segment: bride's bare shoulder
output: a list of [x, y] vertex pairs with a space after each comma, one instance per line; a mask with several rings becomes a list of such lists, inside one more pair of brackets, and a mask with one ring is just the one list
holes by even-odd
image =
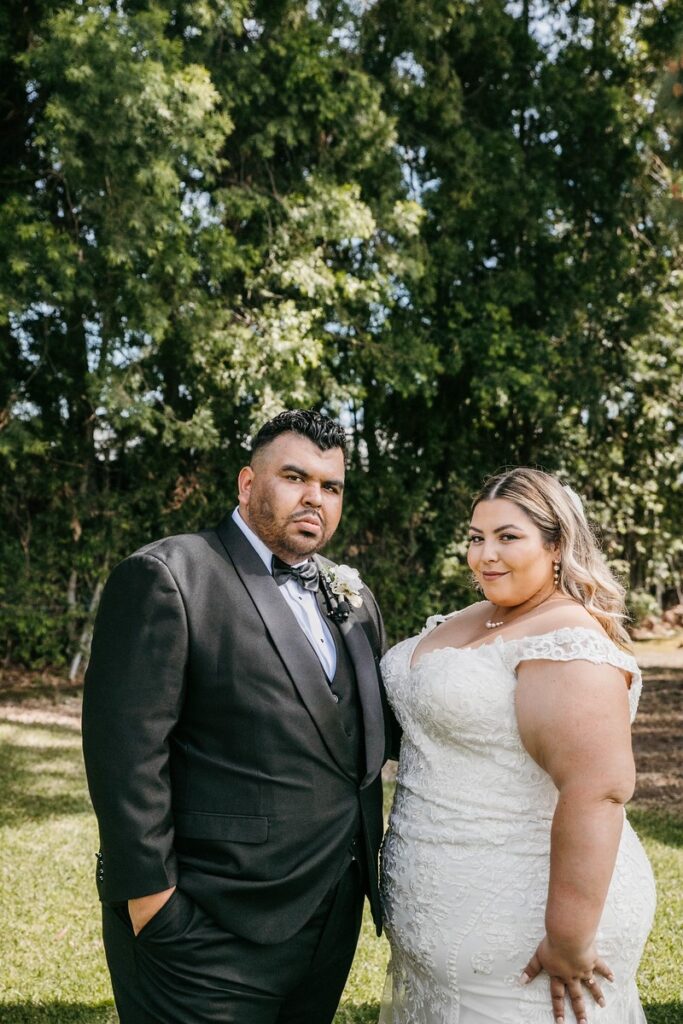
[[443, 616], [445, 620], [457, 619], [458, 623], [466, 624], [489, 616], [493, 608], [490, 602], [484, 600], [450, 612]]
[[487, 601], [481, 601], [461, 609], [457, 609], [444, 615], [432, 616], [426, 622], [439, 637], [446, 636], [450, 638], [456, 638], [459, 644], [462, 637], [469, 637], [477, 634], [483, 622], [491, 615], [493, 606]]
[[602, 626], [586, 609], [579, 601], [569, 598], [552, 601], [548, 601], [535, 624], [536, 628], [533, 632], [550, 632], [564, 628], [582, 628], [592, 630], [600, 635], [607, 636]]
[[486, 632], [482, 624], [491, 616], [492, 606], [488, 601], [483, 601], [443, 615], [430, 616], [423, 631], [427, 635], [419, 641], [420, 651], [427, 651], [443, 646], [461, 647], [468, 644]]

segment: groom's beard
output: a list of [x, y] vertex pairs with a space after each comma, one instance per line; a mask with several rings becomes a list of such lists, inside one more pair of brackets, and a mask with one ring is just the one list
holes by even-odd
[[[326, 527], [323, 515], [319, 512], [296, 513], [284, 518], [276, 516], [266, 495], [255, 501], [252, 499], [249, 504], [248, 513], [251, 527], [272, 552], [286, 560], [293, 558], [304, 558], [321, 550], [330, 538], [331, 532]], [[291, 525], [304, 517], [309, 518], [316, 517], [321, 525], [321, 532], [315, 535], [293, 530]]]

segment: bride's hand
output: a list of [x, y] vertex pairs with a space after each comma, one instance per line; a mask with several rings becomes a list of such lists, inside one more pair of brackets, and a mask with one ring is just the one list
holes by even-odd
[[575, 951], [570, 952], [558, 945], [554, 945], [546, 935], [524, 969], [521, 982], [526, 985], [544, 971], [549, 975], [552, 1004], [556, 1024], [564, 1024], [565, 1016], [565, 995], [568, 995], [578, 1024], [588, 1024], [584, 998], [584, 984], [597, 1004], [604, 1007], [605, 1001], [595, 975], [600, 974], [611, 982], [614, 976], [608, 965], [598, 956], [593, 943], [580, 953]]

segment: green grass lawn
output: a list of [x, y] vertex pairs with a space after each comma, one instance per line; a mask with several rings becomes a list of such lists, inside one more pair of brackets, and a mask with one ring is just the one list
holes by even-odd
[[[116, 1024], [99, 932], [99, 914], [94, 885], [96, 833], [82, 770], [79, 734], [65, 727], [28, 725], [0, 722], [0, 922], [0, 1020], [5, 1024], [76, 1024]], [[641, 971], [640, 984], [649, 1024], [683, 1024], [683, 959], [681, 952], [683, 909], [683, 822], [635, 810], [629, 815], [644, 841], [658, 880], [659, 910]], [[386, 941], [376, 939], [370, 923], [366, 920], [356, 961], [335, 1024], [370, 1024], [376, 1022], [387, 956]]]

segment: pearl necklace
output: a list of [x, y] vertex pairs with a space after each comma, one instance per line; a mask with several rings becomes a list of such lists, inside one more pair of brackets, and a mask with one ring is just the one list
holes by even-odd
[[[515, 621], [516, 616], [511, 619], [505, 620], [498, 620], [490, 619], [485, 621], [485, 629], [490, 630], [507, 624], [511, 621]], [[534, 610], [551, 598], [545, 597], [535, 605], [525, 610], [522, 615]]]
[[485, 623], [485, 627], [488, 629], [496, 628], [505, 624], [503, 620], [498, 621], [488, 620]]

